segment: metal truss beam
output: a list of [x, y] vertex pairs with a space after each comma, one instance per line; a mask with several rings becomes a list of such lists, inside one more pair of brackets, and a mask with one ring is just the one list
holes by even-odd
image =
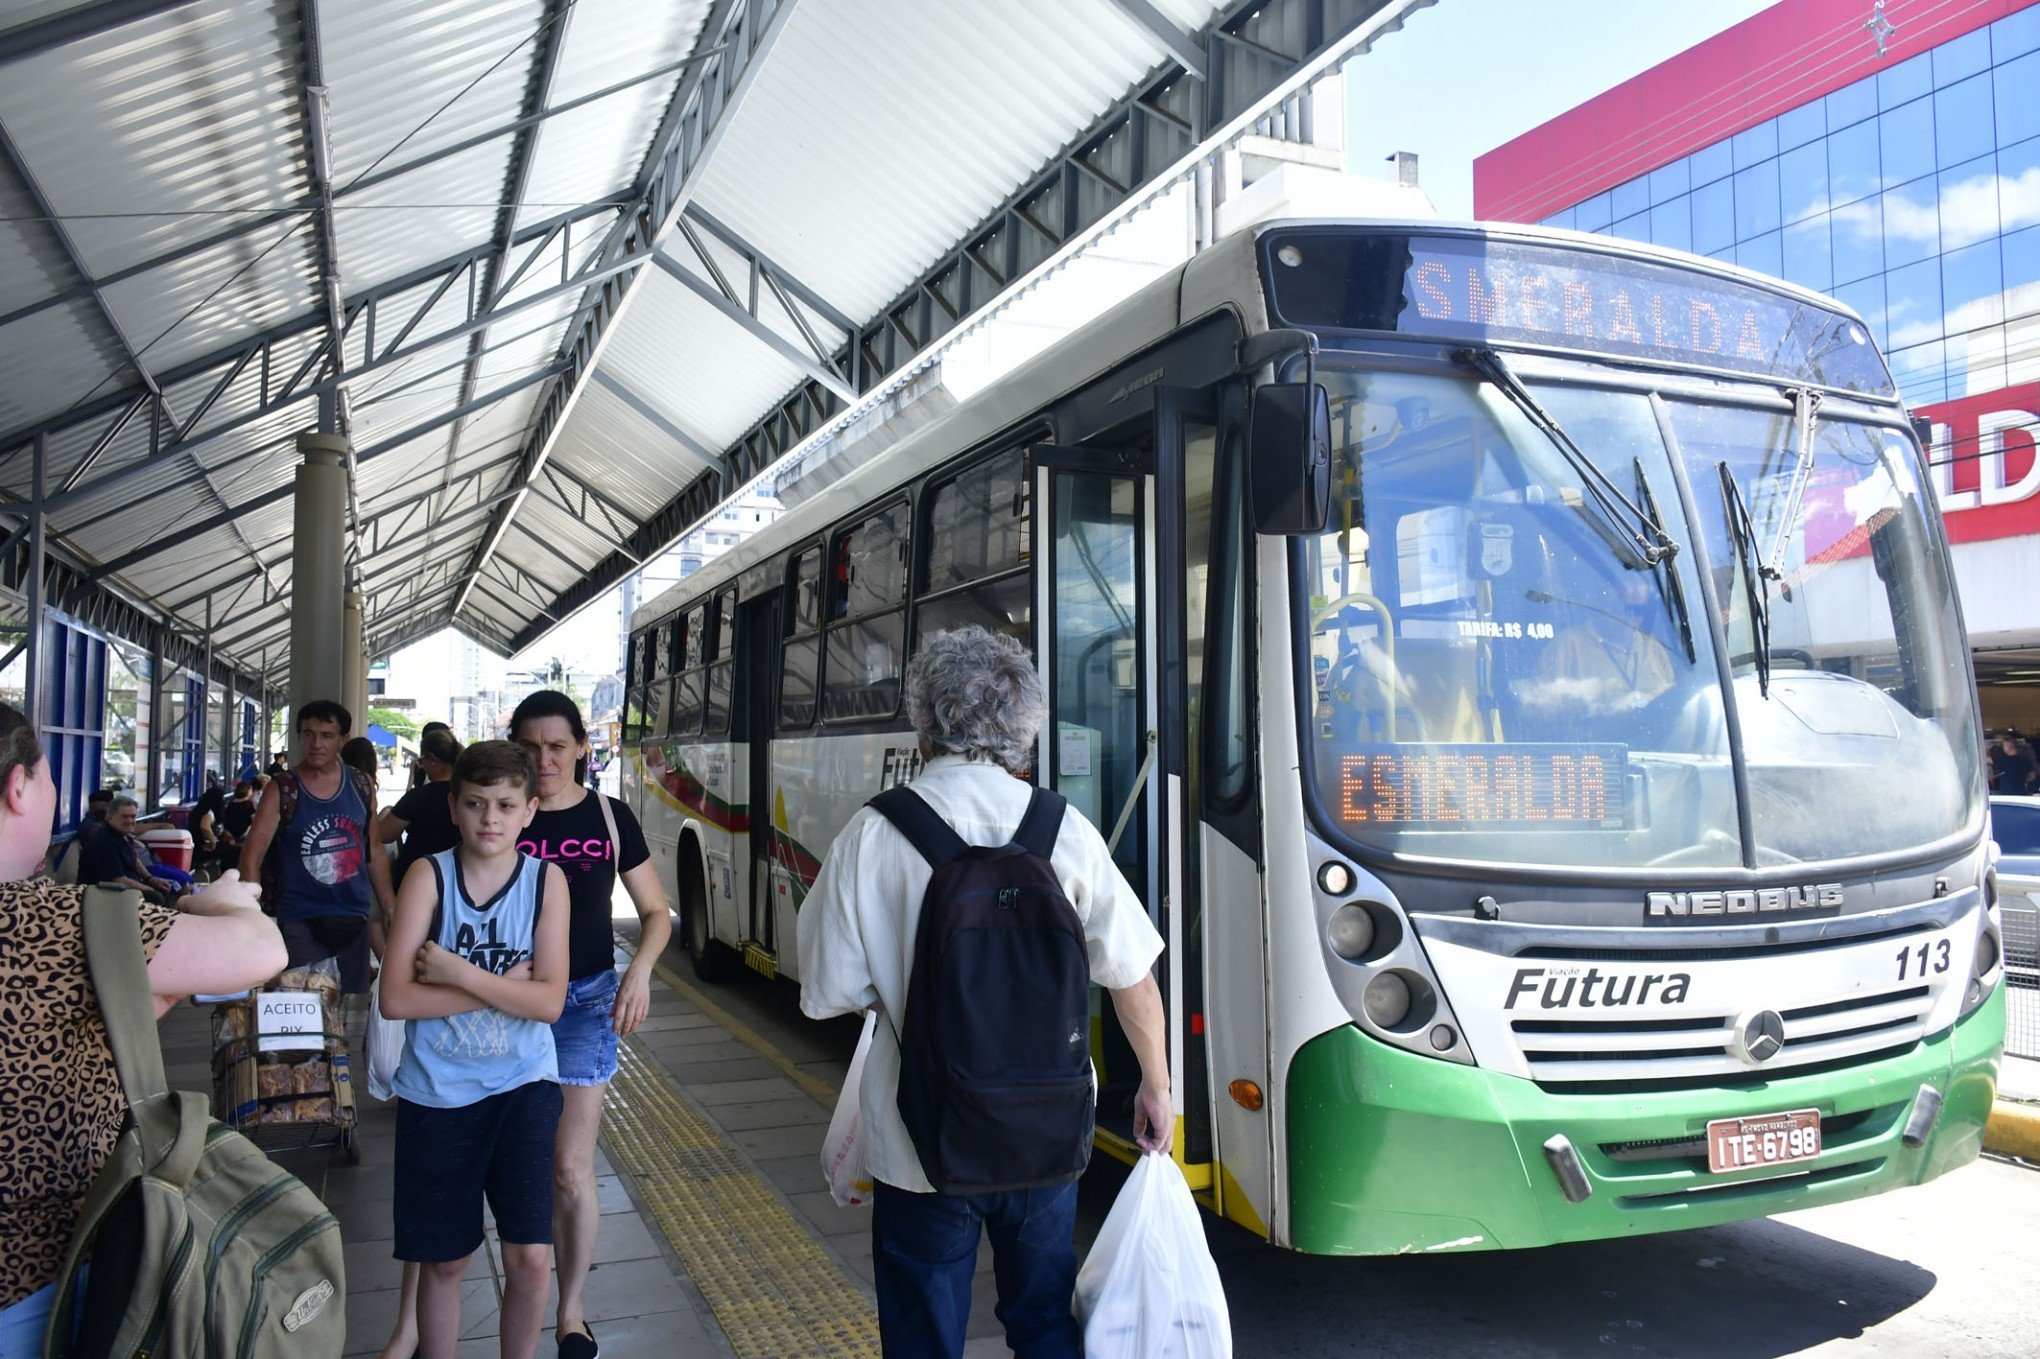
[[752, 293], [749, 307], [739, 301], [726, 287], [719, 287], [684, 268], [663, 251], [653, 256], [660, 268], [729, 320], [772, 350], [801, 373], [847, 402], [856, 400], [858, 394], [840, 374], [810, 352], [791, 342], [760, 320], [756, 311], [758, 294]]
[[318, 0], [297, 0], [309, 185], [313, 224], [312, 243], [313, 269], [319, 280], [319, 296], [326, 320], [327, 344], [335, 370], [344, 368], [345, 352], [339, 343], [346, 324], [339, 286], [340, 271], [327, 124], [327, 89], [324, 76]]
[[[432, 150], [398, 164], [376, 169], [333, 189], [334, 201], [344, 200], [465, 153], [647, 84], [671, 76], [724, 50], [716, 46], [543, 109]], [[245, 241], [252, 247], [258, 243], [249, 239], [268, 229], [283, 226], [294, 232], [310, 222], [320, 206], [316, 198], [284, 207], [91, 280], [85, 284], [0, 315], [0, 326], [85, 297], [89, 286], [106, 287], [231, 243]], [[147, 9], [174, 8], [196, 0], [160, 0], [137, 7]]]
[[183, 7], [193, 0], [98, 0], [40, 20], [28, 22], [0, 32], [0, 65], [17, 62], [158, 14]]
[[[207, 404], [233, 394], [248, 409], [200, 430], [166, 425], [152, 432], [150, 456], [50, 498], [52, 514], [160, 467], [166, 458], [190, 452], [370, 374], [402, 363], [563, 295], [572, 294], [643, 262], [643, 255], [595, 263], [516, 299], [485, 307], [471, 284], [459, 322], [427, 330], [424, 323], [458, 282], [469, 277], [496, 250], [493, 241], [364, 292], [347, 302], [346, 344], [360, 337], [366, 356], [345, 375], [319, 370], [326, 349], [316, 345], [306, 354], [306, 340], [326, 323], [319, 315], [309, 313], [249, 337], [224, 350], [155, 374], [166, 387], [203, 377], [216, 379]], [[151, 393], [137, 388], [112, 394], [38, 425], [0, 436], [0, 449], [27, 448], [38, 430], [51, 434], [116, 418], [131, 419], [128, 408]], [[617, 205], [606, 199], [516, 232], [518, 244], [537, 249], [562, 222], [613, 218]]]
[[542, 126], [545, 122], [592, 105], [645, 84], [673, 75], [724, 50], [715, 46], [659, 66], [597, 90], [523, 114], [516, 118], [389, 167], [377, 169], [351, 180], [339, 193], [343, 197], [366, 191], [506, 137]]
[[[134, 370], [144, 394], [153, 404], [152, 416], [159, 430], [164, 422], [175, 424], [177, 419], [159, 384], [143, 360], [141, 348], [134, 343], [102, 290], [92, 283], [83, 258], [64, 223], [5, 127], [0, 125], [0, 153], [45, 222], [70, 267], [86, 285], [95, 306], [129, 366]], [[238, 526], [234, 532], [239, 544], [259, 572], [266, 576], [270, 568]], [[192, 465], [216, 502], [226, 509], [227, 501], [203, 464], [193, 457]], [[134, 413], [132, 409], [124, 412], [118, 423], [124, 426]], [[61, 496], [45, 503], [45, 514]]]
[[[678, 539], [708, 514], [720, 498], [716, 475], [706, 472], [630, 535], [621, 539], [607, 556], [577, 582], [548, 603], [548, 612], [563, 619], [595, 600], [615, 584]], [[510, 640], [509, 652], [519, 651], [550, 628], [535, 622]]]
[[400, 620], [393, 630], [375, 634], [369, 639], [368, 648], [371, 660], [380, 659], [416, 641], [422, 640], [446, 626], [446, 620], [430, 616], [418, 621]]
[[1190, 75], [1202, 79], [1206, 71], [1204, 47], [1178, 27], [1147, 0], [1107, 0], [1110, 4], [1169, 51], [1174, 61]]
[[768, 279], [774, 281], [838, 330], [852, 334], [857, 328], [856, 323], [785, 269], [775, 263], [733, 230], [698, 205], [690, 203], [685, 210], [685, 218], [710, 233]]
[[[495, 228], [496, 254], [487, 261], [479, 276], [481, 295], [492, 303], [506, 293], [518, 278], [507, 273], [516, 221], [527, 190], [538, 143], [536, 124], [516, 133], [505, 184], [505, 195]], [[576, 0], [549, 0], [539, 31], [521, 114], [528, 119], [543, 110], [549, 102]], [[469, 355], [459, 391], [462, 404], [473, 399], [487, 347], [488, 330], [478, 330], [469, 339]], [[456, 421], [447, 445], [444, 479], [450, 485], [468, 421]], [[428, 542], [437, 542], [437, 528], [432, 529]]]
[[585, 481], [551, 464], [542, 471], [538, 486], [551, 489], [559, 506], [585, 523], [592, 523], [591, 508], [600, 510], [604, 532], [619, 538], [629, 535], [637, 523], [635, 512], [619, 504]]
[[[194, 539], [234, 523], [237, 518], [291, 498], [295, 493], [294, 485], [288, 484], [272, 489], [206, 519], [181, 527], [177, 540], [141, 545], [102, 564], [94, 575], [101, 577], [119, 574], [148, 559], [190, 543]], [[519, 391], [557, 376], [559, 366], [555, 364], [518, 378], [469, 403], [436, 414], [356, 454], [357, 466], [371, 462], [454, 420], [474, 414]]]
[[[1077, 135], [878, 314], [855, 329], [834, 358], [859, 394], [869, 393], [950, 332], [969, 323], [1099, 222], [1182, 176], [1205, 144], [1247, 125], [1277, 91], [1290, 98], [1307, 81], [1393, 26], [1425, 0], [1237, 0], [1188, 42], [1200, 57], [1194, 70], [1179, 52]], [[849, 408], [851, 403], [811, 377], [760, 418], [727, 452], [738, 485], [747, 482]], [[646, 560], [684, 535], [718, 500], [713, 476], [705, 476], [685, 488], [628, 542]], [[636, 567], [628, 557], [612, 553], [546, 607], [561, 619], [594, 601]], [[541, 618], [511, 638], [511, 651], [528, 646], [550, 628]]]
[[37, 178], [4, 125], [0, 125], [0, 156], [17, 179], [72, 272], [79, 278], [126, 363], [135, 373], [143, 390], [169, 415], [162, 391], [142, 359], [140, 349], [132, 340], [103, 291], [93, 283], [85, 262], [62, 217], [51, 203]]
[[617, 398], [669, 439], [711, 467], [721, 467], [723, 460], [719, 452], [700, 441], [651, 405], [633, 389], [609, 372], [598, 368], [592, 375], [592, 380]]
[[[725, 49], [710, 61], [693, 66], [680, 83], [638, 177], [635, 201], [604, 243], [597, 260], [654, 256], [691, 196], [701, 168], [713, 154], [798, 0], [715, 0], [699, 41]], [[570, 365], [569, 372], [548, 392], [506, 489], [528, 491], [549, 455], [611, 336], [644, 271], [605, 284], [594, 311], [575, 328], [560, 352]], [[457, 616], [469, 600], [488, 558], [496, 551], [522, 503], [522, 494], [503, 505], [479, 549], [453, 613]]]

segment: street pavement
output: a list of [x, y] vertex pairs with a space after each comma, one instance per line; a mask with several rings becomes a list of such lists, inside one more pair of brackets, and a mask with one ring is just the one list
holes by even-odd
[[[1773, 1359], [1797, 1355], [1985, 1359], [2040, 1356], [2040, 1169], [1987, 1159], [1928, 1185], [1827, 1208], [1721, 1227], [1530, 1251], [1368, 1259], [1321, 1259], [1274, 1248], [1228, 1223], [1206, 1221], [1231, 1310], [1237, 1355], [1302, 1359], [1435, 1356], [1549, 1359], [1608, 1354], [1715, 1359]], [[802, 1069], [838, 1083], [857, 1032], [855, 1024], [814, 1025], [799, 1016], [795, 987], [747, 975], [703, 992], [763, 1038], [803, 1052]], [[1079, 1235], [1086, 1243], [1108, 1210], [1125, 1168], [1100, 1156], [1084, 1183]], [[691, 979], [685, 954], [675, 948], [666, 965]]]

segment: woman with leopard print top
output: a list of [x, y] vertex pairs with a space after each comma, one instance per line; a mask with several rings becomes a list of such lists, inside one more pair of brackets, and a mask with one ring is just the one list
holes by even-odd
[[[37, 875], [47, 851], [57, 798], [48, 762], [26, 717], [0, 703], [0, 1011], [8, 1020], [6, 1042], [0, 1045], [0, 1238], [9, 1248], [0, 1258], [0, 1359], [38, 1359], [59, 1271], [83, 1196], [114, 1146], [126, 1109], [85, 957], [81, 888], [58, 886]], [[141, 932], [158, 1018], [184, 995], [242, 990], [282, 969], [286, 954], [276, 925], [258, 909], [258, 891], [230, 872], [200, 895], [185, 897], [182, 911], [140, 902]]]

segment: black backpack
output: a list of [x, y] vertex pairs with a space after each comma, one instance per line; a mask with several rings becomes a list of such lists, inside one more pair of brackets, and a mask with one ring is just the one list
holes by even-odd
[[1049, 862], [1067, 804], [1060, 794], [1037, 788], [1011, 844], [981, 847], [968, 845], [911, 789], [898, 786], [868, 804], [903, 833], [935, 871], [923, 899], [900, 1037], [902, 1053], [898, 1106], [924, 1171], [937, 1191], [954, 1194], [989, 1193], [1059, 1185], [1076, 1179], [1088, 1164], [1096, 1104], [1089, 1052], [1089, 969], [1081, 924]]

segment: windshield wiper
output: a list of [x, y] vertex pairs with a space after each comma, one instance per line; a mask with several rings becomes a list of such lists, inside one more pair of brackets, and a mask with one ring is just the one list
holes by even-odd
[[[1653, 570], [1654, 578], [1669, 615], [1678, 628], [1689, 664], [1697, 663], [1697, 655], [1685, 595], [1672, 556], [1665, 556]], [[1637, 500], [1653, 521], [1661, 522], [1659, 506], [1640, 458], [1634, 460]]]
[[1665, 532], [1656, 516], [1630, 501], [1613, 481], [1589, 458], [1541, 405], [1496, 349], [1480, 347], [1459, 350], [1453, 356], [1501, 390], [1528, 420], [1549, 440], [1581, 479], [1599, 514], [1592, 522], [1628, 569], [1651, 570], [1676, 555], [1680, 545]]
[[1779, 579], [1778, 571], [1763, 560], [1756, 544], [1753, 524], [1749, 510], [1727, 462], [1717, 464], [1730, 541], [1743, 574], [1745, 597], [1750, 611], [1760, 696], [1767, 698], [1771, 659], [1768, 581]]
[[[1779, 521], [1776, 526], [1771, 548], [1763, 560], [1773, 563], [1784, 560], [1785, 547], [1796, 521], [1815, 458], [1814, 440], [1821, 395], [1809, 387], [1792, 391], [1795, 408], [1796, 440], [1796, 465]], [[1790, 600], [1791, 593], [1780, 577], [1781, 592]]]

